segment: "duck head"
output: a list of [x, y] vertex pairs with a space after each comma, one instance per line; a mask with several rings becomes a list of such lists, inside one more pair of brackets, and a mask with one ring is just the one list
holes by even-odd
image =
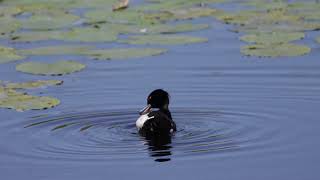
[[140, 111], [140, 115], [146, 114], [150, 112], [152, 108], [158, 108], [160, 111], [169, 112], [169, 93], [161, 89], [157, 89], [153, 91], [152, 91], [147, 98], [147, 106]]

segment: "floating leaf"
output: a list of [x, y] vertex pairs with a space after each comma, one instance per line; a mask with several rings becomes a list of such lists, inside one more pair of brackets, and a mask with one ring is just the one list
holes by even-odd
[[181, 20], [192, 19], [201, 17], [205, 17], [212, 16], [219, 12], [218, 10], [210, 8], [196, 7], [192, 7], [194, 8], [182, 9], [173, 10], [169, 11], [169, 12], [173, 14], [173, 19]]
[[40, 13], [35, 14], [30, 17], [31, 18], [26, 19], [22, 19], [21, 21], [23, 28], [27, 29], [40, 30], [47, 30], [58, 29], [64, 27], [69, 26], [76, 21], [80, 19], [78, 16], [64, 12], [65, 11], [59, 11], [55, 10], [57, 11], [48, 11], [50, 12], [44, 11], [40, 11]]
[[30, 32], [16, 33], [11, 36], [12, 41], [27, 42], [33, 41], [52, 40], [75, 41], [82, 42], [109, 42], [117, 40], [118, 33], [114, 30], [100, 29], [90, 27], [88, 28], [74, 28], [68, 31], [44, 31]]
[[167, 34], [183, 32], [196, 31], [205, 29], [209, 28], [209, 25], [207, 24], [185, 24], [169, 25], [164, 24], [160, 25], [156, 25], [143, 28], [141, 28], [137, 31], [140, 33], [147, 34], [159, 34], [157, 33]]
[[36, 48], [29, 49], [19, 50], [18, 53], [26, 55], [82, 55], [83, 53], [84, 52], [89, 50], [93, 48], [89, 46], [79, 46], [66, 45], [62, 46], [52, 46]]
[[7, 47], [0, 46], [0, 64], [2, 63], [6, 63], [10, 62], [24, 59], [24, 57], [17, 54], [15, 49]]
[[208, 39], [204, 38], [188, 36], [176, 35], [139, 35], [135, 36], [130, 36], [127, 40], [123, 40], [119, 41], [119, 42], [131, 44], [158, 44], [165, 45], [170, 44], [174, 45], [181, 44], [203, 43], [208, 41]]
[[29, 42], [36, 41], [51, 40], [58, 39], [59, 36], [61, 36], [62, 31], [39, 31], [33, 32], [35, 31], [31, 31], [29, 32], [25, 32], [15, 33], [10, 36], [11, 40], [17, 42]]
[[17, 20], [17, 19], [10, 17], [0, 17], [0, 37], [6, 35], [15, 31], [19, 29], [20, 28], [20, 24]]
[[75, 72], [80, 71], [85, 68], [85, 65], [82, 64], [74, 61], [58, 61], [58, 62], [51, 64], [35, 62], [29, 62], [20, 64], [16, 66], [16, 70], [19, 71], [26, 73], [28, 73], [38, 75], [58, 75], [69, 74]]
[[184, 32], [196, 31], [205, 29], [209, 28], [209, 24], [178, 24], [174, 25], [164, 24], [149, 25], [145, 26], [141, 25], [137, 25], [117, 24], [107, 24], [103, 25], [98, 25], [99, 28], [108, 30], [115, 31], [121, 34], [170, 34]]
[[114, 31], [110, 30], [101, 29], [91, 28], [75, 28], [70, 31], [62, 33], [61, 36], [57, 36], [56, 39], [60, 40], [71, 41], [90, 42], [111, 42], [117, 40], [118, 33]]
[[63, 81], [57, 80], [38, 80], [40, 81], [35, 81], [20, 83], [9, 83], [5, 85], [6, 88], [15, 89], [32, 89], [36, 88], [49, 86], [60, 85], [64, 82]]
[[88, 23], [103, 22], [115, 23], [120, 24], [142, 25], [145, 25], [158, 24], [172, 17], [172, 13], [168, 12], [150, 12], [146, 13], [146, 12], [132, 10], [120, 11], [115, 11], [115, 12], [104, 10], [106, 9], [98, 9], [100, 10], [91, 11], [87, 12], [84, 16], [88, 18]]
[[304, 33], [298, 32], [289, 33], [279, 32], [275, 32], [271, 33], [262, 33], [245, 35], [240, 38], [241, 40], [252, 43], [263, 44], [274, 44], [287, 43], [291, 41], [302, 39], [304, 38]]
[[18, 92], [12, 89], [11, 89], [0, 87], [0, 106], [1, 108], [5, 108], [14, 109], [18, 111], [35, 110], [39, 110], [51, 108], [56, 106], [61, 103], [58, 99], [49, 97], [41, 97], [26, 95], [28, 94]]
[[22, 9], [16, 6], [0, 6], [0, 17], [9, 16], [14, 16], [18, 14], [22, 13]]
[[320, 37], [316, 38], [316, 40], [319, 44], [320, 42]]
[[127, 8], [129, 4], [129, 0], [120, 0], [116, 3], [118, 4], [113, 5], [113, 6], [112, 10], [115, 11], [122, 10]]
[[256, 45], [251, 45], [242, 47], [241, 50], [242, 53], [249, 56], [268, 57], [277, 57], [288, 56], [286, 57], [305, 55], [303, 54], [307, 54], [312, 50], [308, 47], [303, 45], [287, 44], [272, 45], [254, 44]]
[[183, 0], [169, 0], [171, 1], [165, 0], [152, 0], [154, 1], [149, 0], [149, 2], [153, 2], [150, 4], [142, 5], [136, 8], [136, 9], [140, 10], [151, 11], [160, 11], [169, 10], [180, 9], [184, 8], [184, 9], [188, 8], [193, 7], [196, 5], [204, 6], [205, 4], [210, 3], [220, 3], [226, 1], [224, 0], [187, 0], [189, 1]]
[[146, 48], [126, 48], [124, 49], [107, 49], [93, 50], [86, 52], [88, 53], [86, 54], [95, 59], [101, 60], [120, 59], [139, 58], [143, 58], [143, 57], [159, 55], [164, 53], [168, 51], [164, 49]]

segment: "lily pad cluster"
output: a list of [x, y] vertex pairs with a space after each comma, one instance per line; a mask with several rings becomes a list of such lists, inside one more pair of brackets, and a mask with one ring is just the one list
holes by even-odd
[[[215, 18], [225, 23], [233, 25], [234, 31], [242, 34], [240, 39], [249, 44], [240, 48], [242, 53], [249, 56], [269, 57], [290, 56], [297, 56], [309, 53], [311, 49], [298, 41], [304, 38], [306, 31], [320, 30], [320, 3], [271, 0], [253, 0], [235, 1], [245, 7], [238, 11], [224, 11], [220, 9], [214, 8], [216, 3], [235, 3], [227, 0], [149, 0], [137, 5], [131, 4], [129, 0], [0, 0], [0, 40], [7, 40], [9, 45], [0, 45], [0, 64], [18, 61], [16, 68], [17, 71], [34, 75], [43, 75], [52, 76], [69, 74], [83, 70], [85, 65], [76, 61], [36, 62], [19, 62], [31, 56], [78, 55], [97, 60], [111, 60], [141, 58], [163, 54], [169, 51], [170, 45], [182, 45], [200, 43], [204, 43], [209, 40], [205, 37], [192, 36], [186, 33], [210, 28], [209, 24], [199, 24], [189, 20], [201, 18]], [[1, 83], [0, 88], [0, 107], [15, 109], [21, 111], [33, 109], [44, 109], [58, 105], [60, 101], [54, 98], [32, 96], [19, 91], [24, 90], [62, 84], [61, 81], [51, 80], [53, 81], [38, 81], [22, 83]], [[117, 44], [122, 48], [98, 48], [92, 43]], [[14, 44], [31, 43], [33, 48], [14, 49]], [[53, 46], [36, 46], [41, 41], [53, 41], [58, 42]], [[81, 14], [76, 10], [81, 7]], [[320, 38], [315, 39], [320, 43]]]
[[242, 5], [251, 7], [250, 10], [246, 10], [235, 12], [222, 12], [216, 16], [216, 18], [228, 24], [233, 24], [235, 32], [246, 33], [240, 39], [251, 44], [241, 48], [242, 53], [249, 56], [270, 57], [293, 56], [298, 56], [308, 54], [311, 50], [309, 47], [300, 43], [296, 45], [296, 41], [303, 39], [305, 30], [306, 31], [320, 30], [320, 18], [318, 18], [320, 10], [319, 3], [313, 2], [309, 2], [301, 3], [295, 2], [259, 0], [246, 0]]
[[33, 96], [28, 94], [24, 92], [17, 91], [17, 89], [31, 89], [49, 86], [57, 85], [61, 85], [64, 81], [52, 80], [49, 80], [45, 81], [39, 81], [19, 83], [13, 83], [1, 84], [0, 87], [0, 107], [3, 108], [13, 109], [17, 111], [37, 110], [41, 110], [51, 108], [56, 106], [60, 104], [60, 100], [57, 99], [52, 97], [40, 96]]

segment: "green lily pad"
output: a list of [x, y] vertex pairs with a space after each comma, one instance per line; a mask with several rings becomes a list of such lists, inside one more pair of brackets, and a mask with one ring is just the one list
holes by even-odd
[[13, 16], [23, 12], [22, 9], [16, 6], [0, 6], [0, 17], [7, 16]]
[[38, 80], [40, 81], [35, 81], [20, 83], [9, 83], [5, 85], [6, 88], [13, 89], [32, 89], [37, 88], [51, 86], [60, 85], [64, 82], [63, 81], [57, 80]]
[[61, 75], [68, 74], [79, 71], [83, 70], [85, 67], [86, 66], [82, 64], [74, 61], [59, 61], [57, 62], [52, 64], [36, 62], [29, 62], [20, 64], [16, 66], [16, 70], [21, 72], [33, 74], [38, 75]]
[[197, 31], [209, 28], [209, 24], [190, 24], [184, 23], [186, 24], [178, 24], [174, 25], [164, 24], [149, 25], [145, 26], [141, 25], [141, 26], [136, 25], [116, 24], [110, 24], [98, 25], [99, 29], [104, 29], [108, 30], [115, 31], [121, 34], [171, 34], [175, 33], [186, 32]]
[[245, 46], [241, 48], [241, 53], [242, 53], [249, 56], [268, 57], [285, 57], [298, 56], [307, 54], [312, 50], [308, 47], [303, 45], [289, 44], [270, 45], [256, 44], [255, 45], [251, 45]]
[[320, 42], [320, 37], [316, 38], [316, 40], [319, 44]]
[[311, 23], [301, 22], [298, 22], [294, 23], [288, 23], [280, 24], [282, 23], [276, 24], [249, 24], [244, 26], [240, 26], [235, 28], [234, 31], [239, 32], [243, 32], [252, 34], [263, 33], [281, 32], [283, 33], [288, 32], [286, 33], [298, 32], [311, 31], [320, 29], [320, 23]]
[[117, 40], [118, 33], [117, 32], [113, 30], [99, 29], [91, 27], [87, 28], [74, 28], [68, 31], [42, 31], [32, 32], [15, 33], [11, 35], [11, 39], [16, 42], [29, 42], [33, 41], [54, 40], [72, 41], [85, 42], [111, 42]]
[[98, 9], [100, 10], [90, 11], [85, 14], [85, 16], [88, 20], [88, 23], [100, 22], [104, 22], [120, 24], [142, 25], [158, 24], [168, 19], [172, 16], [172, 14], [168, 12], [160, 12], [148, 13], [140, 11], [129, 10], [112, 12], [113, 11], [108, 11], [104, 9]]
[[27, 42], [38, 41], [51, 40], [58, 39], [58, 37], [60, 37], [63, 32], [59, 31], [32, 31], [28, 32], [23, 32], [15, 33], [10, 36], [10, 39], [15, 42]]
[[220, 3], [226, 1], [224, 0], [187, 0], [189, 1], [183, 0], [169, 0], [171, 1], [165, 0], [152, 0], [154, 1], [149, 0], [150, 4], [142, 5], [135, 8], [139, 10], [150, 11], [158, 11], [171, 10], [184, 8], [193, 7], [196, 5], [201, 5], [215, 3]]
[[61, 46], [52, 46], [36, 48], [19, 50], [18, 52], [19, 54], [28, 55], [82, 55], [83, 53], [84, 52], [89, 50], [93, 48], [94, 47], [88, 46], [76, 46], [68, 45], [65, 45]]
[[63, 11], [54, 10], [56, 11], [40, 11], [40, 13], [37, 13], [33, 15], [29, 18], [20, 20], [21, 24], [22, 22], [22, 27], [26, 29], [39, 30], [50, 30], [57, 29], [69, 26], [76, 21], [80, 19], [81, 18], [77, 16]]
[[304, 33], [300, 32], [287, 33], [281, 32], [275, 32], [271, 33], [262, 33], [245, 35], [240, 38], [241, 40], [252, 43], [263, 44], [276, 44], [287, 43], [291, 41], [302, 39], [304, 38]]
[[17, 19], [10, 17], [0, 17], [0, 36], [2, 36], [12, 33], [20, 28], [20, 24], [17, 20]]
[[69, 31], [62, 33], [62, 36], [59, 36], [55, 38], [59, 40], [70, 41], [89, 42], [111, 42], [117, 40], [118, 33], [114, 31], [110, 30], [101, 29], [91, 28], [75, 28], [70, 31]]
[[21, 56], [17, 54], [15, 49], [7, 47], [0, 46], [0, 64], [5, 63], [6, 63], [10, 62], [24, 59], [26, 57]]
[[119, 42], [131, 44], [152, 44], [169, 45], [186, 44], [201, 43], [206, 42], [209, 40], [207, 38], [203, 38], [190, 36], [176, 35], [137, 35], [135, 36], [129, 36], [127, 40], [123, 40], [119, 41]]
[[288, 3], [281, 1], [275, 1], [259, 0], [251, 0], [243, 2], [243, 4], [255, 7], [256, 9], [263, 10], [279, 10], [286, 9], [289, 5]]
[[207, 24], [185, 24], [169, 25], [164, 24], [160, 25], [156, 25], [138, 29], [138, 33], [147, 34], [170, 34], [184, 32], [188, 32], [201, 30], [209, 28], [209, 25]]
[[219, 13], [219, 11], [215, 9], [210, 8], [198, 7], [194, 7], [190, 8], [184, 9], [179, 9], [168, 11], [173, 14], [173, 19], [180, 20], [192, 19], [202, 17], [208, 17], [213, 16], [217, 13]]
[[164, 49], [148, 48], [127, 48], [121, 49], [117, 48], [119, 49], [108, 49], [92, 50], [87, 52], [86, 54], [91, 57], [98, 60], [102, 60], [121, 59], [140, 58], [159, 55], [164, 53], [168, 51]]
[[44, 97], [32, 96], [28, 95], [25, 93], [21, 93], [11, 89], [0, 87], [0, 107], [3, 108], [14, 109], [18, 111], [37, 110], [39, 110], [51, 108], [56, 106], [61, 103], [58, 99], [50, 97]]

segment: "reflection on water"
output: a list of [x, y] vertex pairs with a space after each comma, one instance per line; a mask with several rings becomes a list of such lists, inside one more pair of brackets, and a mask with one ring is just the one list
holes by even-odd
[[158, 135], [160, 136], [154, 135], [156, 136], [149, 136], [145, 137], [148, 146], [149, 146], [148, 150], [150, 151], [150, 156], [156, 158], [155, 161], [160, 162], [170, 161], [171, 160], [170, 157], [172, 154], [170, 149], [172, 148], [171, 143], [172, 142], [171, 137], [172, 139], [171, 135]]

